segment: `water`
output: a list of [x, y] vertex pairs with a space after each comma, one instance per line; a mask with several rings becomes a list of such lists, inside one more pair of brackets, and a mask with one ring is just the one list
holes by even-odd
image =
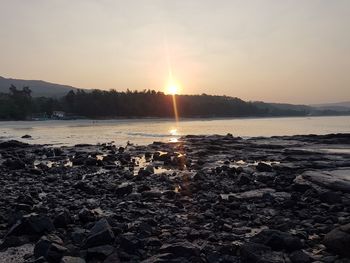
[[[34, 143], [61, 145], [72, 145], [80, 143], [86, 143], [93, 144], [113, 141], [120, 145], [124, 145], [129, 141], [136, 144], [148, 144], [154, 141], [175, 141], [179, 136], [189, 134], [219, 134], [223, 135], [230, 133], [236, 136], [250, 137], [255, 136], [289, 135], [302, 134], [350, 133], [350, 116], [338, 116], [336, 117], [308, 117], [286, 118], [252, 118], [230, 119], [192, 119], [182, 120], [177, 124], [172, 119], [112, 120], [94, 121], [90, 120], [52, 121], [22, 121], [0, 122], [0, 140], [13, 139]], [[33, 139], [20, 139], [25, 134], [31, 135]]]

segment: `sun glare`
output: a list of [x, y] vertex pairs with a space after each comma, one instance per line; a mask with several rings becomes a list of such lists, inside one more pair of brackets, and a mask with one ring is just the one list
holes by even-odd
[[173, 95], [177, 94], [178, 90], [178, 87], [175, 85], [169, 85], [168, 88], [168, 92], [172, 95]]
[[179, 94], [180, 88], [179, 90], [179, 86], [175, 83], [173, 82], [170, 82], [167, 86], [166, 91], [168, 94], [173, 95]]

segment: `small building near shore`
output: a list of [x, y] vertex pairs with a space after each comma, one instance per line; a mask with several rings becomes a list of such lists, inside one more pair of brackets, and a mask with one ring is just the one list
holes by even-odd
[[61, 118], [65, 118], [66, 115], [64, 111], [53, 111], [52, 116], [52, 118], [56, 118], [60, 119]]

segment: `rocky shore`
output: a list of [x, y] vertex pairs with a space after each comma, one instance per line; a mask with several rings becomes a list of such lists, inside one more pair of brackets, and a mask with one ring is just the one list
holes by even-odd
[[125, 147], [119, 147], [112, 144], [90, 145], [78, 145], [70, 147], [56, 147], [40, 145], [32, 145], [16, 141], [0, 141], [0, 262], [32, 262], [92, 263], [133, 262], [153, 263], [168, 262], [258, 262], [262, 263], [297, 262], [350, 262], [350, 134], [313, 135], [242, 139], [229, 134], [225, 136], [185, 136], [177, 142], [169, 143], [156, 142], [147, 146], [136, 146], [129, 144]]

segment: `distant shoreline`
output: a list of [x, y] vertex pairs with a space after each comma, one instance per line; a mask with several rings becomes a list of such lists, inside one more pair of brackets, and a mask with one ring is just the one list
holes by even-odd
[[[36, 119], [28, 120], [13, 120], [15, 119], [10, 120], [0, 119], [0, 122], [37, 122], [58, 121], [80, 121], [84, 120], [91, 121], [102, 121], [125, 120], [125, 121], [132, 120], [140, 121], [149, 120], [161, 120], [167, 121], [174, 120], [174, 118], [166, 117], [111, 117], [109, 118], [77, 118], [71, 119], [67, 118], [57, 119], [52, 119], [34, 120]], [[180, 117], [179, 120], [183, 121], [204, 120], [220, 120], [243, 119], [254, 119], [287, 118], [304, 118], [327, 117], [343, 117], [350, 116], [350, 114], [340, 114], [336, 115], [311, 115], [297, 116], [299, 115], [293, 116], [241, 116], [219, 117]]]

